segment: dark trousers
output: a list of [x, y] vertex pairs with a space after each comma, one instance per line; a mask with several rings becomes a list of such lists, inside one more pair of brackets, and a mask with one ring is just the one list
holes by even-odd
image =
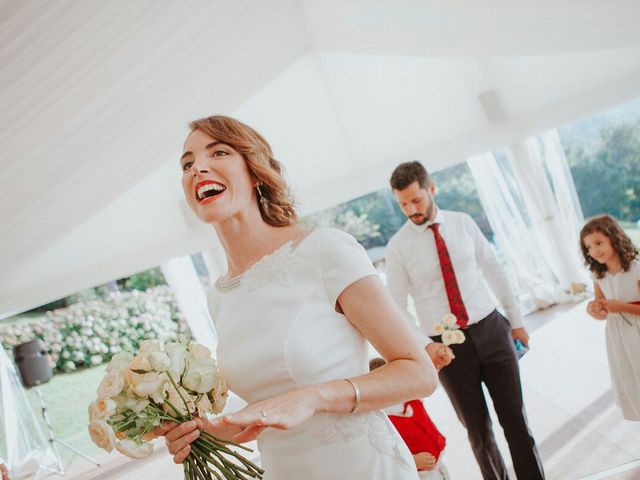
[[[511, 335], [511, 328], [508, 322], [497, 310], [484, 319], [464, 330], [466, 338], [464, 344], [450, 345], [456, 357], [452, 363], [440, 371], [439, 378], [446, 391], [461, 422], [466, 428], [471, 446], [485, 480], [505, 480], [509, 479], [504, 462], [497, 447], [487, 406], [482, 387], [484, 383], [492, 399], [496, 413], [508, 443], [516, 475], [519, 480], [545, 479], [543, 469], [532, 434], [528, 428], [521, 387], [518, 363]], [[438, 335], [433, 341], [442, 341]]]

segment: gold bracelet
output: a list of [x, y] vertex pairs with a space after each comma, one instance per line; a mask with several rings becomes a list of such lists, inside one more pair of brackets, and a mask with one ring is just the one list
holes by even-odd
[[355, 394], [355, 401], [354, 405], [352, 409], [349, 413], [354, 413], [359, 405], [361, 401], [361, 392], [357, 384], [353, 381], [350, 379], [346, 378], [343, 380], [345, 380], [349, 383], [350, 383], [354, 390]]

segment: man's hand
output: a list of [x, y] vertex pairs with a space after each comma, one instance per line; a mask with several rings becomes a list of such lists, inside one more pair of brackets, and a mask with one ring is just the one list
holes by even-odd
[[8, 470], [5, 464], [0, 464], [0, 468], [1, 478], [3, 480], [10, 480]]
[[416, 464], [417, 470], [421, 471], [425, 470], [430, 471], [435, 467], [436, 462], [436, 458], [431, 454], [427, 452], [420, 452], [420, 453], [413, 455], [414, 460]]
[[524, 346], [528, 348], [529, 346], [529, 336], [526, 330], [526, 328], [522, 327], [518, 328], [512, 329], [512, 338], [515, 340], [519, 340]]
[[450, 364], [455, 357], [452, 350], [446, 345], [442, 343], [438, 342], [434, 342], [427, 345], [425, 349], [427, 353], [431, 359], [435, 367], [438, 371], [443, 368]]

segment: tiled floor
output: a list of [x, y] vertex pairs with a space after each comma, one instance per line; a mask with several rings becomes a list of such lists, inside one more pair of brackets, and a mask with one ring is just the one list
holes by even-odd
[[[531, 428], [537, 441], [546, 471], [548, 480], [623, 480], [640, 479], [640, 422], [624, 421], [614, 404], [611, 392], [604, 343], [604, 323], [590, 319], [584, 312], [584, 303], [560, 306], [528, 316], [527, 323], [531, 336], [531, 349], [521, 361], [521, 368], [525, 400]], [[108, 464], [96, 469], [79, 459], [75, 461], [65, 478], [76, 480], [116, 479], [121, 480], [166, 479], [181, 479], [181, 469], [172, 463], [161, 443], [152, 457], [143, 461], [129, 461], [116, 454], [107, 457]], [[430, 414], [440, 429], [447, 437], [446, 463], [454, 480], [475, 480], [481, 478], [466, 438], [466, 433], [459, 423], [443, 390], [439, 388], [425, 403]], [[500, 448], [509, 464], [508, 449], [498, 423], [494, 417], [494, 424]]]
[[[566, 480], [590, 478], [598, 473], [640, 459], [640, 423], [627, 421], [622, 418], [613, 401], [604, 344], [604, 323], [593, 320], [586, 315], [584, 303], [564, 305], [531, 315], [526, 320], [531, 335], [530, 350], [521, 361], [521, 373], [525, 400], [530, 426], [538, 445], [548, 480]], [[427, 409], [447, 438], [446, 462], [454, 479], [472, 480], [482, 479], [466, 439], [466, 433], [457, 420], [444, 391], [440, 387], [436, 394], [426, 400]], [[594, 477], [621, 480], [640, 479], [640, 464], [633, 470]], [[498, 422], [494, 415], [494, 430], [506, 462], [510, 463], [507, 446]]]

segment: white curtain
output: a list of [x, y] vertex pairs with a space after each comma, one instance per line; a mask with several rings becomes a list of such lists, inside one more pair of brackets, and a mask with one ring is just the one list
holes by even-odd
[[572, 179], [557, 132], [553, 130], [546, 133], [539, 138], [532, 137], [511, 148], [513, 172], [531, 220], [531, 227], [548, 265], [562, 288], [569, 291], [572, 282], [583, 282], [587, 280], [586, 272], [581, 264], [578, 240], [579, 230], [583, 222], [583, 216]]
[[[176, 258], [162, 265], [161, 269], [166, 280], [176, 296], [180, 308], [196, 340], [209, 348], [214, 352], [217, 344], [217, 336], [209, 313], [205, 291], [199, 279], [190, 256]], [[214, 247], [201, 253], [212, 280], [214, 280], [224, 272], [226, 262], [221, 248]], [[245, 402], [232, 392], [230, 392], [226, 405], [223, 411], [224, 414], [236, 412], [245, 406]]]
[[196, 341], [215, 351], [217, 343], [217, 337], [208, 310], [205, 292], [194, 266], [190, 256], [186, 256], [172, 259], [161, 266], [161, 270], [168, 284], [174, 293], [179, 307], [187, 322]]
[[[579, 232], [584, 223], [584, 217], [570, 170], [557, 130], [553, 129], [541, 136], [542, 147], [544, 151], [543, 158], [549, 174], [556, 201], [557, 215], [564, 227], [564, 232], [567, 236], [569, 250], [573, 252], [570, 270], [570, 275], [577, 278], [573, 281], [588, 281], [588, 275], [582, 265], [583, 260], [580, 256], [579, 245]], [[576, 271], [576, 265], [581, 266]]]
[[532, 137], [507, 149], [510, 164], [501, 169], [491, 152], [468, 159], [468, 163], [477, 186], [483, 205], [496, 236], [496, 242], [513, 267], [513, 275], [517, 280], [520, 292], [527, 307], [542, 308], [554, 303], [570, 301], [571, 284], [587, 282], [588, 277], [579, 257], [578, 234], [584, 219], [575, 188], [557, 131], [551, 130], [539, 137]]
[[55, 457], [46, 440], [25, 393], [14, 364], [0, 343], [0, 397], [2, 404], [2, 410], [0, 414], [0, 420], [2, 439], [0, 439], [0, 455], [8, 467], [13, 478], [17, 479], [32, 475], [37, 471], [35, 478], [41, 478], [50, 473], [38, 469], [42, 467], [56, 469]]
[[524, 312], [529, 312], [565, 301], [569, 298], [560, 287], [545, 260], [538, 243], [532, 233], [521, 203], [510, 184], [513, 180], [500, 166], [492, 154], [488, 152], [471, 158], [467, 161], [474, 179], [484, 209], [495, 236], [494, 240], [499, 250], [505, 257], [510, 277], [516, 280], [518, 297]]

